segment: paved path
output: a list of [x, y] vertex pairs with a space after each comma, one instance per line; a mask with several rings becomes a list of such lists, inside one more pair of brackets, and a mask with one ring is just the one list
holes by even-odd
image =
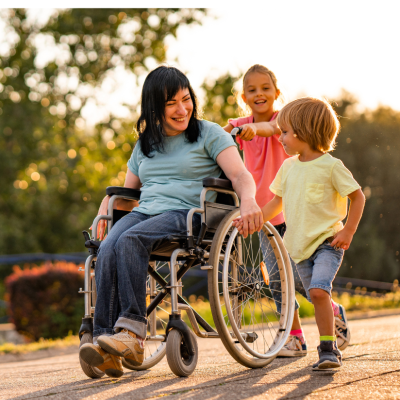
[[0, 399], [129, 399], [149, 399], [168, 396], [173, 399], [216, 399], [220, 400], [249, 399], [375, 399], [400, 399], [400, 316], [391, 316], [350, 322], [352, 330], [352, 345], [348, 347], [344, 353], [344, 366], [337, 372], [313, 372], [309, 366], [316, 360], [317, 330], [314, 324], [304, 326], [310, 349], [308, 356], [300, 359], [277, 359], [264, 369], [250, 370], [243, 367], [234, 361], [225, 350], [219, 340], [211, 339], [199, 339], [200, 354], [197, 369], [190, 378], [177, 378], [169, 369], [165, 359], [150, 371], [139, 372], [127, 371], [121, 379], [104, 378], [97, 380], [88, 379], [80, 369], [77, 353], [38, 360], [0, 364]]

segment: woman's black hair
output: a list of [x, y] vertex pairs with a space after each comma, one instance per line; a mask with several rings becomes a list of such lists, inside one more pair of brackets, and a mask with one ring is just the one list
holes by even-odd
[[142, 152], [145, 156], [150, 158], [153, 151], [164, 151], [164, 139], [165, 135], [162, 128], [166, 103], [172, 99], [180, 89], [188, 89], [193, 103], [193, 111], [187, 128], [185, 132], [186, 139], [191, 143], [196, 142], [200, 134], [200, 123], [199, 114], [197, 108], [197, 99], [188, 79], [183, 73], [176, 68], [165, 66], [160, 66], [149, 73], [143, 85], [141, 101], [141, 114], [137, 123], [137, 130], [139, 134], [139, 140]]

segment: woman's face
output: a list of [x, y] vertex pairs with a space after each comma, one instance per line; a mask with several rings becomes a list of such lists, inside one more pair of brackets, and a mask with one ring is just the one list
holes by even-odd
[[163, 126], [163, 130], [167, 136], [175, 136], [180, 134], [186, 130], [188, 126], [191, 116], [193, 112], [193, 103], [190, 95], [189, 88], [180, 89], [172, 99], [167, 102], [165, 106]]

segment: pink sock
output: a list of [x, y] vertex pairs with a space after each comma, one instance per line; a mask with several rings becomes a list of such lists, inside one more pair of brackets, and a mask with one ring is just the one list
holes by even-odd
[[299, 330], [291, 330], [290, 333], [291, 336], [297, 336], [303, 345], [305, 341], [304, 335], [302, 329], [297, 329]]
[[332, 307], [334, 314], [335, 317], [339, 315], [339, 305], [332, 300], [331, 301]]

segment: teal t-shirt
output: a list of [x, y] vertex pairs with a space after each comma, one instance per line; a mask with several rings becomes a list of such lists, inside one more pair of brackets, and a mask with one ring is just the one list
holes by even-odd
[[[210, 177], [219, 177], [222, 171], [215, 161], [220, 152], [231, 146], [236, 146], [231, 136], [218, 125], [207, 121], [201, 121], [201, 134], [197, 142], [191, 143], [187, 141], [184, 134], [165, 138], [163, 152], [152, 152], [152, 158], [145, 157], [142, 153], [139, 142], [135, 147], [128, 163], [128, 168], [134, 175], [138, 176], [142, 185], [139, 206], [133, 210], [149, 215], [154, 215], [173, 210], [182, 209], [188, 209], [200, 206], [200, 194], [203, 187], [203, 178]], [[215, 201], [216, 193], [207, 199]]]

